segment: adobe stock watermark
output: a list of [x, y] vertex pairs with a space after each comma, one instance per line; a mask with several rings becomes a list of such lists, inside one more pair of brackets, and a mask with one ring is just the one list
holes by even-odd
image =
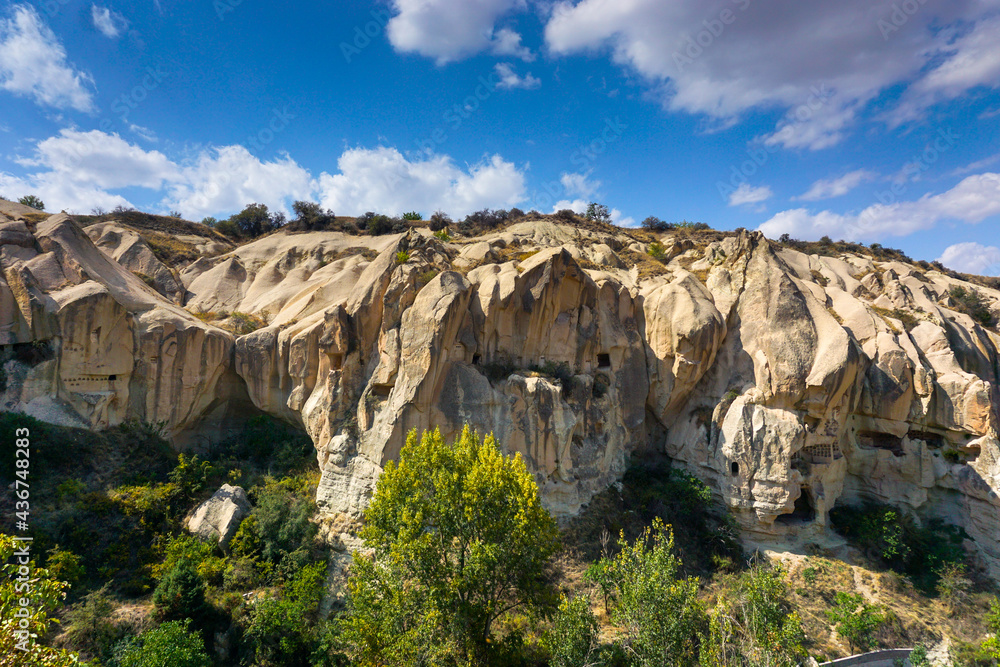
[[926, 4], [927, 0], [903, 0], [903, 2], [892, 4], [892, 10], [887, 18], [879, 18], [877, 25], [883, 37], [884, 41], [888, 41], [891, 35], [900, 30], [910, 19], [914, 15]]
[[501, 76], [495, 70], [486, 76], [479, 76], [473, 91], [459, 102], [446, 109], [442, 114], [442, 124], [437, 127], [424, 138], [418, 138], [414, 140], [419, 153], [431, 156], [436, 152], [436, 148], [440, 146], [449, 139], [448, 128], [453, 132], [458, 131], [466, 120], [478, 111], [481, 107], [494, 93], [502, 80]]
[[[929, 170], [940, 158], [945, 153], [951, 150], [962, 137], [950, 128], [939, 128], [933, 141], [929, 142], [923, 151], [912, 156], [900, 171], [899, 175], [892, 183], [888, 189], [875, 192], [875, 197], [879, 203], [886, 207], [894, 206], [908, 189], [908, 184], [913, 177]], [[864, 229], [873, 227], [883, 210], [869, 206], [863, 211], [858, 220], [859, 228]]]
[[131, 111], [137, 108], [142, 102], [146, 100], [150, 93], [155, 90], [169, 73], [159, 64], [154, 67], [146, 67], [146, 73], [141, 82], [125, 93], [116, 98], [111, 105], [112, 112], [116, 113], [122, 122], [128, 122], [128, 117]]
[[[729, 8], [723, 8], [716, 17], [702, 21], [702, 28], [692, 36], [690, 33], [685, 33], [681, 43], [672, 55], [673, 61], [679, 72], [683, 72], [685, 67], [692, 64], [722, 36], [728, 26], [736, 22], [738, 15], [735, 11]], [[731, 0], [732, 4], [736, 5], [740, 12], [746, 11], [752, 0]]]
[[[597, 159], [607, 151], [609, 147], [618, 141], [629, 127], [617, 116], [612, 119], [606, 118], [602, 130], [590, 141], [580, 145], [570, 156], [570, 163], [582, 173], [588, 173]], [[569, 198], [569, 193], [561, 180], [544, 183], [541, 191], [535, 190], [529, 195], [530, 208], [543, 212], [553, 206], [560, 200]]]
[[354, 57], [358, 55], [371, 44], [374, 39], [383, 33], [391, 17], [387, 10], [380, 9], [371, 9], [370, 14], [373, 18], [362, 26], [357, 24], [354, 28], [351, 41], [340, 41], [339, 48], [346, 62], [350, 64]]
[[[772, 155], [778, 152], [782, 146], [778, 143], [774, 142], [746, 148], [747, 159], [730, 165], [730, 174], [728, 182], [720, 180], [715, 184], [722, 200], [728, 202], [731, 195], [742, 185], [748, 183], [748, 179], [755, 174], [766, 165]], [[809, 120], [833, 97], [834, 92], [828, 89], [825, 83], [811, 88], [810, 94], [806, 101], [795, 108], [788, 116], [800, 124]]]

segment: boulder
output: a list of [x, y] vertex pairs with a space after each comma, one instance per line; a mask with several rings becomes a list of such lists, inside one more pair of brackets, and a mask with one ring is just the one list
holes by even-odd
[[207, 500], [200, 504], [186, 520], [186, 528], [193, 534], [203, 539], [217, 541], [225, 550], [236, 532], [241, 522], [250, 513], [251, 505], [243, 488], [225, 484]]

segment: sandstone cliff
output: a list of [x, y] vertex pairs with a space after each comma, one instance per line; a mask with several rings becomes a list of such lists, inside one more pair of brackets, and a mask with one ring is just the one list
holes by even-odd
[[[660, 450], [708, 482], [748, 533], [793, 541], [822, 537], [833, 504], [869, 497], [909, 507], [920, 517], [941, 516], [966, 528], [983, 562], [1000, 575], [1000, 454], [997, 433], [1000, 334], [963, 313], [952, 288], [975, 289], [995, 312], [1000, 293], [906, 263], [851, 253], [804, 254], [749, 232], [663, 236], [663, 264], [647, 257], [649, 238], [610, 228], [582, 229], [545, 220], [520, 222], [497, 232], [445, 243], [422, 230], [376, 238], [335, 232], [277, 233], [223, 254], [169, 267], [150, 261], [138, 240], [116, 225], [93, 226], [85, 232], [64, 215], [36, 223], [9, 209], [0, 226], [0, 336], [4, 345], [42, 345], [51, 351], [35, 364], [7, 361], [5, 407], [97, 429], [129, 418], [163, 422], [180, 444], [209, 436], [250, 399], [258, 409], [303, 426], [315, 443], [322, 475], [317, 501], [326, 513], [357, 513], [363, 508], [383, 465], [397, 455], [408, 430], [439, 426], [447, 437], [468, 422], [526, 458], [550, 509], [568, 516], [621, 476], [633, 452]], [[253, 315], [268, 326], [237, 337], [203, 320], [225, 325], [235, 312]]]

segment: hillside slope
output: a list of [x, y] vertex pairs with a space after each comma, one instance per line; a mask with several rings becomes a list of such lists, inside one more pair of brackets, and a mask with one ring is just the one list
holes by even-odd
[[[111, 257], [134, 256], [115, 244], [137, 242], [106, 225], [87, 234], [63, 214], [37, 221], [7, 210], [0, 224], [0, 336], [6, 349], [4, 406], [97, 429], [129, 418], [163, 422], [178, 445], [209, 437], [252, 405], [305, 428], [315, 444], [322, 475], [317, 501], [328, 514], [359, 512], [384, 464], [396, 456], [407, 431], [437, 425], [448, 437], [468, 422], [524, 455], [552, 511], [570, 516], [620, 476], [635, 452], [660, 450], [708, 482], [751, 538], [767, 541], [823, 540], [833, 505], [868, 497], [907, 507], [921, 516], [939, 516], [964, 527], [984, 565], [1000, 576], [1000, 470], [997, 431], [1000, 334], [993, 328], [1000, 292], [895, 259], [858, 252], [807, 253], [769, 241], [758, 233], [672, 232], [657, 238], [633, 231], [547, 219], [525, 220], [481, 235], [444, 241], [422, 229], [375, 238], [334, 232], [276, 233], [221, 254], [186, 259], [167, 270], [181, 284], [158, 290]], [[237, 336], [214, 325], [233, 327], [234, 317], [262, 328]], [[37, 358], [15, 352], [25, 345], [48, 350]]]

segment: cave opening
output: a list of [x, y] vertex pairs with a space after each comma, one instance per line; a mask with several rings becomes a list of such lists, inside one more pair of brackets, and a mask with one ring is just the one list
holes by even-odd
[[602, 353], [597, 355], [598, 368], [610, 368], [611, 364], [610, 358], [610, 354], [606, 353]]
[[792, 513], [778, 516], [776, 520], [779, 524], [790, 525], [808, 523], [814, 522], [816, 515], [815, 509], [807, 487], [801, 487], [799, 496], [795, 501]]
[[733, 461], [730, 465], [730, 471], [732, 476], [739, 476], [739, 462]]

